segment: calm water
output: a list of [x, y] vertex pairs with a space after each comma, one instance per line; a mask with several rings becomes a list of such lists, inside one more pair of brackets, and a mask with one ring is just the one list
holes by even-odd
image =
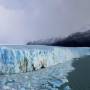
[[83, 56], [83, 57], [78, 59], [78, 60], [73, 61], [72, 66], [76, 69], [74, 70], [68, 74], [68, 77], [70, 88], [71, 86], [72, 90], [90, 90], [90, 56]]

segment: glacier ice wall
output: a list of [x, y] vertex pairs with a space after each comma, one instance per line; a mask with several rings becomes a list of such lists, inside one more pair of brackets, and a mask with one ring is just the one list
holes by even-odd
[[[11, 48], [7, 46], [1, 46], [0, 49], [0, 74], [9, 74], [13, 73], [28, 72], [34, 70], [36, 70], [42, 68], [47, 67], [58, 64], [59, 63], [64, 63], [65, 61], [72, 60], [74, 58], [80, 57], [81, 56], [90, 54], [90, 49], [86, 47], [87, 48], [73, 48], [63, 47], [59, 47], [43, 46], [37, 46], [37, 48], [29, 46], [31, 47], [27, 49], [19, 48]], [[45, 48], [46, 47], [48, 48]]]

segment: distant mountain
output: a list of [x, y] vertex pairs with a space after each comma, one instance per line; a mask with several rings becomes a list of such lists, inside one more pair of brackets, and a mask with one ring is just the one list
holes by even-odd
[[74, 33], [65, 38], [61, 39], [57, 38], [55, 39], [51, 39], [43, 41], [39, 41], [31, 42], [27, 43], [27, 45], [38, 45], [36, 44], [41, 45], [45, 45], [58, 46], [72, 47], [90, 47], [90, 30], [89, 30], [85, 32], [80, 32]]
[[65, 38], [61, 41], [57, 41], [51, 45], [56, 46], [60, 46], [73, 47], [90, 47], [90, 30], [89, 30], [85, 32], [78, 32], [71, 35]]
[[51, 45], [57, 41], [60, 41], [62, 39], [58, 38], [49, 38], [51, 39], [41, 40], [30, 42], [28, 42], [27, 45]]

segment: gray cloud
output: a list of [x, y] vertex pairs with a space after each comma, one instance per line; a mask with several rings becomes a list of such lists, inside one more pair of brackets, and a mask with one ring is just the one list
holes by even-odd
[[30, 0], [25, 1], [27, 0], [0, 0], [0, 4], [4, 6], [5, 8], [12, 9], [22, 9], [26, 6], [28, 2], [26, 2]]
[[82, 27], [88, 24], [90, 24], [90, 4], [89, 6], [90, 0], [7, 0], [0, 0], [0, 43], [5, 44], [23, 44], [27, 42], [28, 41], [33, 40], [44, 39], [54, 37], [64, 37], [74, 32], [80, 31], [84, 31], [84, 29], [79, 29]]

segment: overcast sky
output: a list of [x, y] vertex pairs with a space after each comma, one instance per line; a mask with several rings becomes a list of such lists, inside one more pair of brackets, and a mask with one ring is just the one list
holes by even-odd
[[24, 44], [29, 41], [37, 40], [41, 39], [45, 39], [53, 37], [64, 37], [70, 34], [79, 31], [83, 31], [87, 29], [80, 29], [86, 25], [90, 24], [90, 0], [0, 0], [0, 44]]

